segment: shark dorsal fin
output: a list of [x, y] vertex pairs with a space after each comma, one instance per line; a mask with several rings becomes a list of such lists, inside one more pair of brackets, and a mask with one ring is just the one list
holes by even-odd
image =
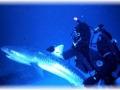
[[59, 58], [64, 58], [62, 56], [64, 45], [60, 44], [62, 45], [59, 45], [55, 47], [54, 46], [54, 51], [51, 53], [54, 54], [56, 56], [61, 57]]
[[63, 51], [64, 45], [59, 45], [55, 47], [54, 48], [54, 52], [59, 53], [61, 54]]

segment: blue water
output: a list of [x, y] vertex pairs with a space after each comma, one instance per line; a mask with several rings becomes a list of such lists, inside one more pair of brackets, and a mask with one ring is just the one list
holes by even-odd
[[[0, 47], [7, 45], [19, 46], [23, 46], [37, 48], [41, 48], [45, 49], [52, 45], [56, 45], [63, 44], [65, 45], [65, 50], [69, 48], [71, 46], [72, 40], [70, 36], [71, 31], [72, 31], [77, 24], [78, 23], [73, 20], [73, 17], [77, 17], [82, 21], [95, 28], [100, 24], [104, 24], [104, 28], [109, 31], [112, 35], [118, 42], [118, 47], [120, 47], [120, 17], [120, 5], [109, 5], [105, 4], [87, 5], [83, 4], [71, 5], [67, 4], [61, 5], [48, 5], [43, 4], [39, 5], [0, 5]], [[45, 78], [40, 77], [40, 76], [32, 67], [16, 63], [6, 58], [4, 53], [0, 50], [0, 85], [5, 85], [9, 86], [10, 85], [14, 86], [13, 85], [38, 86], [66, 86], [71, 87], [70, 83], [67, 81], [59, 77], [45, 71], [44, 72]]]

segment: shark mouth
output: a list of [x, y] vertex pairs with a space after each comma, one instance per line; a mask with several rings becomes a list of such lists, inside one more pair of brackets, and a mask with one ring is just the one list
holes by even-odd
[[6, 57], [8, 58], [12, 58], [11, 54], [11, 50], [7, 48], [5, 49], [6, 48], [1, 48], [2, 51], [6, 53]]

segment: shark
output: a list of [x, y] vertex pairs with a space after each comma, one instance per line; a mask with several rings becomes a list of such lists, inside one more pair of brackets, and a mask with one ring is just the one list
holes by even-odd
[[1, 49], [6, 55], [6, 57], [18, 63], [22, 63], [23, 64], [32, 66], [37, 70], [38, 70], [41, 76], [44, 77], [43, 71], [41, 70], [45, 70], [62, 78], [63, 78], [69, 82], [70, 82], [71, 85], [77, 87], [84, 87], [83, 81], [87, 78], [86, 77], [74, 67], [68, 63], [64, 61], [63, 56], [62, 58], [62, 54], [64, 46], [65, 45], [59, 45], [55, 47], [54, 46], [54, 50], [53, 52], [49, 52], [46, 50], [41, 49], [41, 50], [34, 48], [18, 46], [5, 46], [1, 47]]

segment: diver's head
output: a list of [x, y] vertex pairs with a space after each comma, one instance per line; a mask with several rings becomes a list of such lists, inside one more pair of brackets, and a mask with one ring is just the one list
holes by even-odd
[[88, 25], [84, 22], [79, 21], [79, 19], [78, 18], [74, 18], [74, 20], [78, 22], [78, 24], [74, 29], [71, 34], [72, 40], [73, 38], [74, 43], [78, 43], [79, 41], [82, 42], [89, 42], [90, 38], [90, 30]]
[[71, 36], [75, 44], [79, 39], [80, 41], [80, 28], [79, 27], [81, 23], [77, 17], [74, 17], [74, 20], [79, 23], [73, 30], [71, 34]]

